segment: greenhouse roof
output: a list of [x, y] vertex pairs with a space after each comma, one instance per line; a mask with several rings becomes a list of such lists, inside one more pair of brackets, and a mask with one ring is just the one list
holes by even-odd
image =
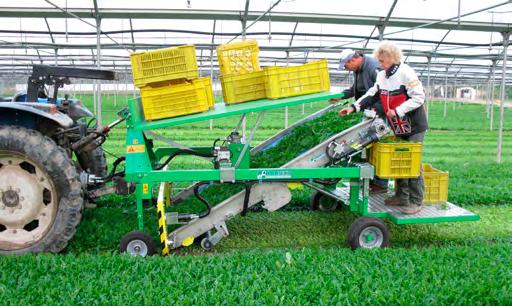
[[[245, 38], [258, 40], [260, 48], [260, 61], [263, 66], [276, 65], [299, 64], [312, 59], [328, 58], [333, 76], [347, 74], [337, 69], [339, 52], [346, 47], [371, 53], [381, 39], [393, 40], [403, 49], [406, 61], [423, 76], [427, 75], [429, 64], [433, 79], [443, 79], [447, 76], [480, 83], [487, 83], [493, 61], [496, 65], [496, 80], [501, 79], [505, 33], [511, 31], [512, 1], [423, 0], [401, 1], [359, 1], [321, 0], [314, 3], [309, 0], [286, 0], [262, 1], [258, 0], [218, 1], [194, 0], [172, 1], [138, 1], [25, 0], [3, 3], [0, 12], [0, 74], [20, 73], [27, 74], [34, 63], [41, 63], [83, 67], [95, 67], [98, 53], [97, 25], [100, 24], [100, 67], [130, 72], [129, 56], [131, 52], [187, 44], [196, 44], [198, 61], [204, 74], [218, 72], [214, 46], [236, 40], [242, 40], [245, 25]], [[508, 73], [505, 80], [511, 81]]]

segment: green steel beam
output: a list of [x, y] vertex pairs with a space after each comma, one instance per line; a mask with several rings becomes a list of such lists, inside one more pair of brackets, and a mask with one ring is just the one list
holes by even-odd
[[[21, 42], [13, 43], [12, 42], [0, 42], [0, 49], [25, 49], [29, 48], [40, 49], [84, 49], [96, 48], [96, 44], [73, 44], [55, 43], [33, 42]], [[302, 53], [305, 51], [312, 51], [316, 50], [322, 53], [338, 53], [346, 47], [342, 46], [336, 46], [327, 48], [319, 45], [274, 46], [267, 46], [263, 45], [259, 47], [260, 51], [278, 51]], [[130, 43], [117, 44], [113, 43], [102, 43], [100, 48], [113, 50], [120, 49], [158, 49], [164, 46], [160, 43], [138, 43], [134, 44]], [[486, 53], [473, 54], [461, 53], [436, 53], [434, 57], [441, 58], [479, 59], [486, 59], [490, 60], [495, 58], [499, 58], [499, 55]], [[423, 57], [432, 56], [432, 51], [409, 50], [403, 49], [403, 54], [407, 56]], [[205, 43], [201, 44], [195, 44], [196, 50], [210, 50], [216, 47], [216, 44]], [[374, 49], [363, 48], [359, 48], [360, 51], [366, 53], [372, 53]], [[178, 44], [167, 43], [164, 47], [175, 47], [183, 44]]]
[[449, 222], [477, 221], [480, 220], [479, 215], [462, 215], [460, 216], [449, 216], [445, 217], [425, 218], [412, 218], [404, 219], [393, 217], [390, 218], [392, 222], [400, 225], [403, 224], [426, 224], [430, 223]]
[[[345, 167], [341, 168], [264, 168], [234, 169], [234, 179], [237, 181], [254, 181], [258, 180], [265, 181], [286, 181], [312, 179], [347, 178], [357, 179], [360, 175], [360, 169], [357, 167]], [[221, 170], [215, 169], [179, 170], [139, 171], [134, 171], [132, 166], [126, 170], [125, 176], [128, 181], [132, 181], [138, 183], [157, 183], [170, 181], [174, 182], [195, 181], [221, 181]]]
[[[239, 21], [244, 12], [237, 10], [203, 10], [143, 9], [101, 8], [101, 19], [175, 19], [198, 20], [230, 20]], [[331, 14], [279, 12], [272, 12], [272, 22], [310, 23], [377, 26], [383, 23], [383, 16], [366, 16]], [[454, 20], [426, 26], [425, 28], [438, 29], [454, 29], [465, 31], [501, 32], [512, 31], [510, 23], [497, 23], [470, 21], [460, 21]], [[61, 11], [53, 8], [31, 7], [0, 7], [0, 17], [29, 18], [64, 18], [68, 16]], [[410, 28], [433, 23], [439, 20], [427, 19], [390, 17], [387, 23], [387, 27], [395, 27]], [[83, 18], [95, 19], [94, 8], [69, 8], [68, 12]], [[247, 13], [247, 20], [255, 20], [265, 12], [259, 11], [252, 11]]]
[[399, 218], [392, 214], [388, 212], [372, 212], [370, 213], [362, 214], [365, 216], [380, 218], [386, 218], [394, 223], [399, 225], [410, 224], [424, 224], [444, 222], [457, 222], [472, 221], [476, 221], [480, 220], [480, 216], [475, 214], [471, 215], [447, 216], [440, 217], [412, 218]]

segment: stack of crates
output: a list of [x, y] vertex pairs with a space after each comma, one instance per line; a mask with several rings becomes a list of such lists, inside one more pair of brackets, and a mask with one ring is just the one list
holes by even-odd
[[227, 105], [265, 98], [266, 94], [265, 87], [265, 76], [259, 64], [259, 60], [258, 56], [259, 52], [258, 43], [254, 40], [246, 40], [244, 41], [217, 46], [217, 55], [219, 63], [220, 77], [224, 101]]
[[135, 85], [140, 88], [143, 109], [145, 120], [149, 121], [191, 114], [206, 111], [214, 106], [214, 101], [210, 78], [199, 78], [196, 56], [196, 51], [194, 45], [186, 45], [177, 47], [144, 52], [135, 52], [130, 56], [134, 81]]
[[269, 67], [262, 70], [260, 66], [258, 57], [259, 49], [256, 40], [248, 40], [239, 42], [221, 45], [217, 48], [224, 102], [230, 104], [243, 102], [266, 98], [276, 99], [293, 96], [315, 93], [330, 90], [330, 85], [327, 60], [314, 61], [300, 66], [284, 67]]

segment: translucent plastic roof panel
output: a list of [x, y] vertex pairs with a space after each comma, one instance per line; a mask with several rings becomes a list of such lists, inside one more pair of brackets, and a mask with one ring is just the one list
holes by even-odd
[[[428, 54], [432, 57], [432, 69], [461, 69], [461, 73], [476, 73], [488, 69], [492, 58], [501, 57], [502, 48], [499, 44], [503, 37], [498, 33], [468, 31], [459, 29], [457, 17], [460, 11], [462, 25], [468, 22], [478, 22], [486, 26], [498, 24], [509, 24], [512, 19], [512, 5], [504, 0], [475, 1], [467, 0], [410, 0], [406, 1], [384, 0], [360, 0], [353, 2], [342, 0], [249, 0], [250, 25], [254, 18], [279, 1], [270, 14], [263, 17], [248, 30], [247, 39], [257, 39], [261, 48], [260, 59], [262, 65], [274, 65], [299, 64], [311, 59], [329, 58], [329, 67], [336, 73], [339, 52], [344, 48], [358, 49], [370, 54], [377, 45], [379, 32], [373, 24], [377, 21], [382, 23], [395, 3], [389, 23], [384, 32], [384, 38], [394, 40], [404, 51], [408, 63], [422, 69], [426, 66]], [[176, 1], [160, 0], [145, 1], [123, 0], [97, 0], [100, 12], [125, 12], [113, 18], [103, 18], [101, 24], [102, 64], [108, 67], [129, 67], [129, 54], [134, 49], [143, 50], [183, 44], [196, 44], [201, 67], [210, 67], [209, 61], [214, 19], [216, 19], [214, 45], [225, 43], [237, 36], [236, 40], [241, 40], [242, 18], [247, 0], [180, 0]], [[57, 62], [62, 65], [95, 65], [96, 53], [96, 33], [93, 0], [18, 0], [14, 1], [4, 1], [0, 5], [0, 36], [0, 58], [4, 71], [10, 67], [27, 66], [34, 62], [54, 63], [57, 48]], [[451, 18], [450, 25], [440, 24], [441, 29], [403, 26], [409, 24], [421, 25], [417, 21], [434, 22], [439, 21]], [[182, 15], [175, 19], [170, 17], [151, 19], [142, 16], [140, 12], [161, 13], [178, 12]], [[36, 17], [44, 10], [57, 16], [47, 18], [52, 37], [44, 18]], [[9, 11], [32, 16], [20, 18], [8, 16]], [[77, 11], [85, 15], [81, 20], [75, 18], [69, 13]], [[277, 17], [293, 16], [286, 22], [276, 21]], [[193, 17], [206, 10], [207, 14], [202, 14], [200, 19]], [[230, 20], [223, 19], [227, 11]], [[126, 14], [131, 13], [131, 24]], [[301, 20], [306, 15], [311, 21]], [[480, 12], [463, 16], [476, 11]]]

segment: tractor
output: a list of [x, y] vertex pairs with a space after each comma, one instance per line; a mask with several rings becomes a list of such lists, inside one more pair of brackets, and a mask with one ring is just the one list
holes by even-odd
[[69, 241], [74, 235], [81, 218], [85, 203], [92, 202], [100, 196], [109, 193], [127, 194], [134, 189], [124, 181], [122, 172], [116, 173], [114, 168], [125, 159], [121, 158], [114, 163], [112, 171], [108, 173], [106, 156], [101, 146], [111, 128], [125, 120], [128, 115], [127, 109], [119, 113], [120, 118], [109, 125], [98, 127], [91, 112], [78, 100], [58, 97], [58, 90], [70, 82], [70, 78], [81, 78], [103, 80], [115, 80], [117, 75], [113, 71], [41, 65], [34, 65], [32, 73], [28, 78], [27, 91], [8, 99], [4, 98], [0, 103], [0, 254], [17, 254], [47, 252], [57, 253], [64, 249]]

